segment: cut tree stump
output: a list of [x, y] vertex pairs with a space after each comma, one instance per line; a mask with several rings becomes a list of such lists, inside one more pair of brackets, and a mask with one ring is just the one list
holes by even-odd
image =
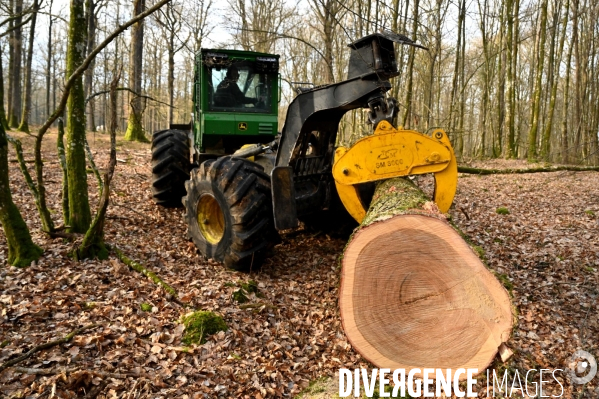
[[513, 322], [512, 309], [508, 292], [483, 263], [471, 248], [419, 188], [407, 179], [397, 178], [384, 181], [378, 185], [369, 210], [362, 224], [354, 233], [344, 252], [340, 299], [340, 311], [344, 329], [352, 347], [367, 360], [379, 368], [406, 369], [406, 375], [412, 368], [434, 368], [443, 369], [474, 368], [482, 372], [493, 360], [501, 344], [507, 341], [511, 333]]

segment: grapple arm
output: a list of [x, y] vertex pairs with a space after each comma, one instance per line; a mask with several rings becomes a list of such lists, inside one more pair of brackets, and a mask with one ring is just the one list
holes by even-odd
[[432, 132], [433, 137], [409, 130], [397, 130], [389, 123], [383, 120], [378, 125], [373, 135], [361, 139], [350, 148], [341, 147], [337, 148], [333, 168], [333, 175], [338, 193], [345, 207], [356, 221], [361, 222], [367, 211], [361, 201], [356, 185], [369, 182], [404, 176], [433, 173], [435, 180], [435, 191], [433, 199], [441, 212], [447, 212], [452, 204], [457, 187], [457, 163], [449, 139], [443, 130], [437, 129]]

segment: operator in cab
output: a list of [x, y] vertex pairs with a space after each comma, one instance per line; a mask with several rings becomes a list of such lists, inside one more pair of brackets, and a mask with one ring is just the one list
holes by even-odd
[[239, 77], [239, 72], [236, 66], [230, 66], [227, 71], [225, 79], [220, 84], [219, 82], [215, 96], [215, 101], [219, 103], [218, 106], [230, 106], [239, 107], [245, 104], [257, 104], [258, 99], [245, 96], [242, 92], [237, 84]]

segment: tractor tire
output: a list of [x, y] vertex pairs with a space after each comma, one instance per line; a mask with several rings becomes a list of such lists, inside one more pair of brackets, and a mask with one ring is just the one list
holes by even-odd
[[212, 160], [207, 160], [191, 172], [191, 178], [186, 184], [187, 194], [183, 199], [188, 230], [188, 236], [203, 255], [221, 262], [228, 268], [241, 271], [256, 269], [261, 265], [267, 252], [278, 236], [274, 228], [270, 189], [270, 180], [261, 166], [246, 159], [231, 158], [227, 156]]
[[159, 205], [167, 207], [181, 207], [181, 199], [185, 194], [185, 183], [189, 178], [189, 172], [191, 168], [190, 155], [190, 146], [188, 136], [184, 131], [178, 130], [162, 130], [154, 133], [152, 137], [152, 192], [155, 202]]

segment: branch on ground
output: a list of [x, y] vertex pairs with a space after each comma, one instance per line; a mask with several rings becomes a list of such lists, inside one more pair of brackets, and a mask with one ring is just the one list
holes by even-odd
[[167, 298], [183, 307], [189, 307], [189, 305], [182, 302], [178, 299], [178, 294], [176, 290], [166, 283], [157, 275], [155, 273], [139, 263], [134, 261], [126, 256], [121, 250], [113, 246], [112, 250], [113, 249], [119, 260], [120, 260], [124, 263], [131, 268], [147, 277], [157, 285], [163, 288], [172, 298]]
[[459, 166], [458, 171], [459, 173], [483, 175], [500, 174], [517, 174], [538, 173], [545, 172], [568, 171], [599, 171], [599, 167], [573, 166], [566, 166], [544, 167], [521, 169], [487, 169]]
[[7, 368], [15, 365], [28, 358], [37, 352], [46, 349], [62, 344], [70, 342], [75, 336], [80, 334], [85, 331], [100, 326], [97, 324], [91, 324], [75, 330], [74, 330], [68, 334], [64, 337], [60, 339], [52, 341], [36, 346], [24, 354], [14, 359], [10, 360], [6, 362], [0, 366], [0, 373]]

